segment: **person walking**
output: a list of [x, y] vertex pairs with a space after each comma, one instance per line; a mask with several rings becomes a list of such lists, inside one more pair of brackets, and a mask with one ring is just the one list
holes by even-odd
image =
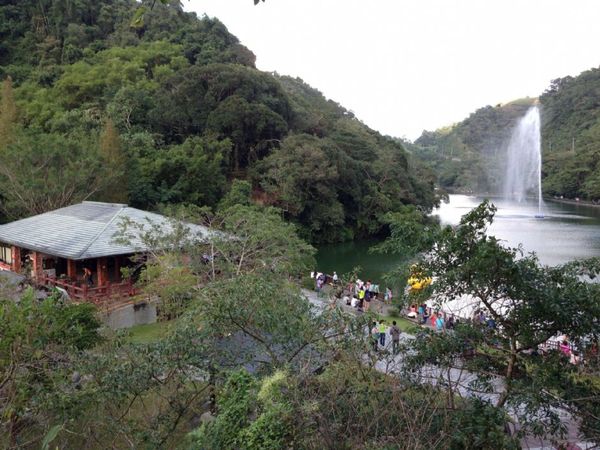
[[442, 313], [438, 313], [437, 317], [435, 321], [435, 325], [436, 331], [441, 332], [444, 330], [444, 318]]
[[378, 351], [379, 329], [379, 328], [376, 322], [372, 322], [371, 335], [371, 339], [374, 353]]
[[387, 330], [387, 326], [382, 319], [379, 324], [379, 342], [382, 347], [385, 347], [386, 338]]
[[425, 308], [423, 304], [421, 304], [418, 308], [418, 312], [417, 319], [419, 324], [423, 324], [424, 322]]
[[364, 303], [365, 297], [365, 292], [364, 288], [360, 288], [358, 292], [359, 308], [363, 308], [365, 307]]
[[392, 325], [390, 328], [390, 333], [392, 340], [392, 350], [394, 355], [398, 354], [399, 350], [399, 343], [401, 330], [399, 328], [396, 323], [396, 321], [392, 321]]
[[430, 309], [424, 305], [423, 306], [423, 320], [422, 324], [425, 326], [429, 318], [429, 315]]
[[450, 316], [447, 320], [445, 325], [446, 329], [451, 330], [455, 329], [454, 328], [455, 322], [454, 317], [455, 316], [451, 315]]
[[438, 313], [432, 312], [429, 319], [431, 324], [431, 327], [435, 329], [436, 321], [437, 321]]

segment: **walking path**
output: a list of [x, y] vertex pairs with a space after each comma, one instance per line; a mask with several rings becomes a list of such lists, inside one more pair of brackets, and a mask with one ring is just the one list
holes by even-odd
[[[465, 397], [476, 397], [492, 403], [496, 401], [502, 389], [503, 381], [501, 377], [492, 380], [493, 392], [489, 393], [474, 390], [473, 384], [477, 379], [477, 374], [456, 368], [444, 370], [432, 365], [422, 369], [418, 375], [422, 382], [432, 384], [443, 383], [449, 386], [458, 394]], [[391, 350], [391, 336], [386, 339], [387, 346], [383, 347], [378, 344], [379, 351], [374, 355], [370, 354], [365, 355], [365, 362], [372, 362], [372, 356], [376, 357], [374, 368], [383, 373], [393, 375], [399, 373], [402, 367], [402, 359], [401, 354], [394, 356]], [[311, 304], [321, 311], [328, 307], [335, 306], [351, 314], [359, 313], [355, 308], [348, 306], [340, 300], [333, 302], [326, 293], [320, 294], [314, 291], [303, 289], [303, 294]], [[578, 427], [566, 411], [558, 411], [562, 420], [567, 426], [567, 442], [576, 443], [577, 447], [568, 447], [573, 450], [590, 450], [598, 447], [588, 442], [577, 442], [579, 438]], [[557, 450], [550, 442], [532, 437], [527, 437], [521, 441], [522, 449], [535, 450]], [[381, 310], [375, 312], [384, 316], [389, 315], [389, 306], [377, 301]], [[401, 341], [406, 342], [417, 337], [403, 331], [400, 336]], [[367, 336], [370, 330], [365, 330]]]

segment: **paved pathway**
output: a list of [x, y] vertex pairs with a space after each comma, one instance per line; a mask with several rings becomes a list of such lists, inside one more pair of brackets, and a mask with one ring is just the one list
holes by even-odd
[[[418, 374], [421, 381], [435, 385], [441, 382], [451, 385], [454, 391], [465, 397], [477, 397], [493, 403], [496, 401], [502, 388], [503, 381], [500, 376], [492, 381], [494, 388], [492, 393], [484, 393], [475, 391], [472, 384], [478, 377], [474, 374], [464, 370], [456, 369], [442, 370], [435, 366], [429, 366], [423, 368]], [[395, 374], [400, 372], [402, 367], [402, 360], [401, 355], [393, 355], [391, 351], [391, 336], [387, 336], [385, 347], [378, 346], [379, 350], [374, 366], [378, 371], [388, 374]], [[326, 293], [319, 295], [314, 291], [303, 289], [303, 293], [310, 303], [321, 310], [334, 305], [352, 314], [361, 314], [356, 309], [348, 306], [342, 301], [333, 302]], [[559, 410], [560, 418], [567, 422], [568, 434], [568, 442], [576, 442], [581, 450], [599, 448], [591, 443], [583, 442], [578, 442], [578, 429], [568, 413]], [[530, 437], [522, 440], [522, 448], [532, 450], [556, 450], [550, 442]], [[379, 309], [378, 313], [385, 315], [389, 314], [389, 306], [377, 301]], [[411, 334], [402, 332], [401, 339], [405, 342], [416, 337]], [[365, 355], [365, 361], [371, 360], [372, 355]], [[368, 330], [364, 331], [368, 335]]]

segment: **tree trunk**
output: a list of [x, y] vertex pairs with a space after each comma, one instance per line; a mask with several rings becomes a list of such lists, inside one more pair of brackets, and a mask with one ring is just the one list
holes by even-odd
[[505, 376], [505, 390], [500, 396], [496, 405], [498, 407], [503, 407], [507, 400], [510, 393], [515, 364], [517, 358], [516, 343], [514, 338], [511, 338], [510, 343], [510, 348], [511, 352], [509, 361]]

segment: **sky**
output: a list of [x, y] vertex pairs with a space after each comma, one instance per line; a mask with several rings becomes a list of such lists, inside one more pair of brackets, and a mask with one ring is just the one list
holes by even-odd
[[255, 6], [253, 0], [183, 0], [184, 10], [219, 18], [257, 57], [256, 65], [261, 70], [299, 77], [348, 109], [369, 126], [385, 134], [414, 140], [425, 130], [434, 130], [460, 121], [480, 107], [502, 103], [526, 96], [537, 97], [549, 86], [552, 79], [577, 74], [600, 64], [600, 0], [268, 0]]

